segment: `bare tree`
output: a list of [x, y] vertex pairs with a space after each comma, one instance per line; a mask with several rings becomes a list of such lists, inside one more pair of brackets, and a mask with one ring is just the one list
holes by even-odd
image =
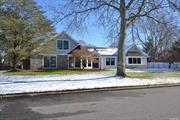
[[172, 18], [168, 18], [168, 19], [162, 16], [162, 17], [157, 18], [158, 21], [162, 21], [160, 22], [154, 21], [150, 19], [146, 19], [137, 26], [137, 24], [135, 30], [136, 32], [134, 33], [136, 37], [140, 42], [142, 45], [144, 50], [149, 56], [149, 60], [152, 61], [159, 61], [161, 56], [159, 55], [166, 56], [161, 53], [167, 53], [167, 52], [171, 47], [174, 42], [175, 41], [179, 39], [179, 33], [180, 29], [176, 26], [172, 24], [173, 22]]
[[178, 0], [167, 0], [169, 4], [170, 7], [174, 10], [178, 12], [180, 12], [180, 1]]
[[100, 25], [104, 27], [107, 31], [108, 36], [110, 36], [112, 40], [113, 38], [118, 40], [118, 58], [117, 71], [116, 75], [119, 76], [125, 77], [125, 53], [124, 51], [125, 47], [126, 34], [127, 30], [131, 25], [131, 24], [135, 22], [137, 18], [145, 16], [155, 20], [157, 19], [153, 16], [151, 16], [151, 12], [157, 10], [167, 7], [167, 0], [113, 0], [65, 0], [60, 2], [55, 2], [54, 5], [51, 3], [50, 7], [54, 12], [54, 18], [57, 23], [61, 22], [65, 24], [68, 30], [86, 30], [87, 26], [88, 23], [89, 25], [89, 21], [97, 23], [97, 25]]

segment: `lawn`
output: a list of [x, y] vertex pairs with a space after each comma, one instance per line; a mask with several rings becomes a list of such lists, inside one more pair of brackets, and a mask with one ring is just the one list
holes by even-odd
[[[45, 70], [43, 71], [26, 71], [10, 72], [4, 72], [3, 75], [50, 75], [57, 74], [61, 75], [76, 74], [99, 74], [114, 75], [116, 71], [117, 70]], [[180, 72], [176, 71], [172, 72], [163, 72], [159, 73], [155, 72], [140, 72], [132, 71], [134, 72], [127, 71], [126, 73], [128, 78], [133, 78], [146, 79], [150, 79], [158, 77], [163, 78], [170, 78], [168, 77], [175, 78], [180, 78]]]
[[41, 71], [25, 71], [9, 72], [4, 72], [3, 75], [47, 75], [58, 74], [62, 75], [75, 74], [113, 74], [114, 72], [114, 70], [45, 70]]
[[172, 72], [163, 72], [159, 73], [155, 72], [126, 72], [128, 78], [134, 78], [145, 79], [160, 78], [180, 78], [180, 72], [176, 71]]

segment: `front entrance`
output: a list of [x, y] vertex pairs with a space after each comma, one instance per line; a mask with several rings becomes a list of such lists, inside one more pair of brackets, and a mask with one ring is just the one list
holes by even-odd
[[98, 69], [99, 67], [99, 58], [96, 58], [96, 60], [92, 60], [91, 58], [87, 57], [79, 57], [81, 58], [77, 57], [69, 57], [69, 69]]

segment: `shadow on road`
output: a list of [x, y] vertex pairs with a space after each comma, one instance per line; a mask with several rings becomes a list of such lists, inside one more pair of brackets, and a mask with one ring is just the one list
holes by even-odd
[[74, 112], [71, 113], [67, 112], [63, 112], [51, 114], [43, 114], [36, 112], [35, 112], [30, 109], [29, 109], [27, 105], [21, 102], [12, 102], [14, 103], [10, 103], [2, 107], [2, 110], [0, 112], [0, 120], [43, 120], [49, 118], [49, 119], [51, 118], [55, 118], [66, 117], [75, 115], [86, 114], [94, 112], [95, 111], [81, 110]]

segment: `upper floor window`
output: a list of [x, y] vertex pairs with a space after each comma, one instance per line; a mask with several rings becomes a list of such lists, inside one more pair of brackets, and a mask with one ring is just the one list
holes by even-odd
[[67, 50], [69, 49], [69, 41], [65, 40], [58, 40], [57, 43], [57, 47], [58, 49]]

